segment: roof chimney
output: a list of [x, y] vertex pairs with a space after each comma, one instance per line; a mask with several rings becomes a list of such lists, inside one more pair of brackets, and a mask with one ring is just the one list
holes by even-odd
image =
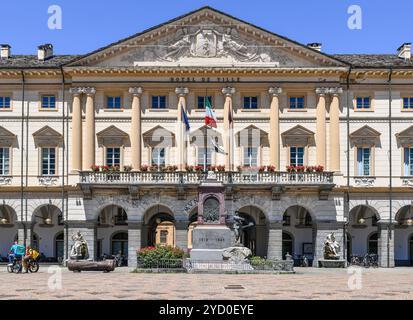
[[6, 59], [10, 58], [11, 52], [10, 50], [11, 46], [7, 44], [0, 44], [0, 58], [2, 59]]
[[317, 51], [321, 51], [322, 45], [321, 43], [308, 43], [307, 46], [312, 49]]
[[53, 56], [53, 45], [51, 44], [46, 44], [38, 46], [38, 60], [43, 61]]
[[411, 43], [405, 43], [399, 47], [397, 51], [398, 51], [398, 57], [406, 60], [410, 60], [411, 58]]

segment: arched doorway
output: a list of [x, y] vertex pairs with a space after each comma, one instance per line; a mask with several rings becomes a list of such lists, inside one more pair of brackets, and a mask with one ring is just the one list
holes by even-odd
[[172, 211], [168, 208], [162, 205], [158, 205], [151, 208], [145, 213], [144, 218], [143, 236], [146, 241], [144, 241], [144, 246], [154, 246], [158, 245], [167, 246], [175, 246], [175, 220]]
[[413, 265], [412, 260], [412, 256], [411, 237], [413, 230], [413, 205], [406, 205], [399, 209], [395, 217], [396, 223], [394, 231], [394, 250], [395, 266], [408, 266]]
[[240, 240], [243, 245], [251, 250], [253, 255], [264, 257], [267, 255], [267, 234], [266, 219], [265, 215], [262, 210], [252, 205], [243, 207], [237, 211], [239, 216], [245, 219], [244, 224], [247, 225], [251, 222], [252, 227], [245, 228], [242, 233]]
[[282, 231], [282, 257], [285, 261], [286, 257], [287, 253], [288, 254], [292, 256], [294, 255], [293, 237], [290, 233]]
[[63, 232], [64, 227], [63, 220], [63, 216], [59, 208], [49, 202], [48, 204], [42, 205], [35, 210], [32, 217], [32, 221], [31, 246], [39, 251], [42, 261], [47, 262], [58, 262], [55, 246], [55, 238], [56, 234]]
[[128, 256], [128, 232], [123, 231], [119, 231], [112, 235], [111, 240], [111, 255], [115, 256], [119, 254], [126, 257]]
[[368, 248], [367, 253], [370, 254], [378, 254], [378, 232], [375, 232], [370, 235], [369, 234], [368, 241]]
[[[116, 205], [109, 205], [102, 209], [97, 219], [97, 233], [96, 256], [97, 258], [101, 258], [104, 256], [109, 257], [117, 254], [118, 250], [114, 253], [112, 244], [113, 236], [119, 234], [126, 235], [126, 242], [128, 239], [128, 216], [124, 208]], [[122, 252], [122, 254], [127, 261], [128, 250]]]
[[[286, 251], [290, 250], [289, 253], [293, 258], [296, 264], [298, 264], [302, 256], [306, 256], [310, 265], [311, 265], [314, 257], [313, 230], [313, 219], [311, 214], [305, 207], [298, 205], [290, 206], [284, 213], [283, 218], [283, 234], [290, 235], [291, 239], [295, 240], [290, 242], [293, 243], [293, 247], [285, 250]], [[285, 254], [283, 252], [283, 259], [285, 258]]]
[[59, 232], [55, 237], [55, 256], [59, 262], [63, 260], [61, 259], [64, 259], [64, 232]]
[[1, 205], [0, 208], [0, 262], [2, 259], [6, 262], [8, 252], [14, 241], [17, 241], [17, 233], [18, 229], [17, 222], [17, 215], [12, 207], [5, 205]]
[[[368, 253], [374, 253], [373, 250], [378, 254], [378, 225], [379, 215], [374, 209], [366, 205], [360, 205], [353, 208], [349, 213], [348, 238], [351, 238], [351, 247], [347, 254], [361, 257]], [[348, 259], [352, 257], [348, 255]]]

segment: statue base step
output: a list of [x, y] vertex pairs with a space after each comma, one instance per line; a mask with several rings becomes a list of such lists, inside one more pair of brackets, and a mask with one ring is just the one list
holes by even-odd
[[86, 271], [98, 271], [109, 272], [114, 271], [116, 266], [115, 261], [115, 260], [94, 261], [82, 260], [68, 260], [67, 265], [69, 271], [77, 272]]
[[347, 261], [342, 259], [337, 260], [321, 259], [319, 260], [318, 261], [318, 267], [327, 268], [346, 268], [347, 264]]

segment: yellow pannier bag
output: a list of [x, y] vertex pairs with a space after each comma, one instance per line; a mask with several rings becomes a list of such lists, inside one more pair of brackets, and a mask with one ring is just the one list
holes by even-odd
[[39, 255], [39, 252], [35, 250], [30, 250], [32, 251], [31, 255], [32, 259], [36, 260]]

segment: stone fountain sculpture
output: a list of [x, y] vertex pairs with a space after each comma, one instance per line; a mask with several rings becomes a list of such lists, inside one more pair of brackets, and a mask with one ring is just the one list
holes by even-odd
[[339, 255], [340, 250], [340, 246], [338, 242], [336, 240], [334, 233], [330, 233], [326, 238], [324, 242], [324, 259], [331, 260], [336, 260], [340, 259], [340, 253]]

